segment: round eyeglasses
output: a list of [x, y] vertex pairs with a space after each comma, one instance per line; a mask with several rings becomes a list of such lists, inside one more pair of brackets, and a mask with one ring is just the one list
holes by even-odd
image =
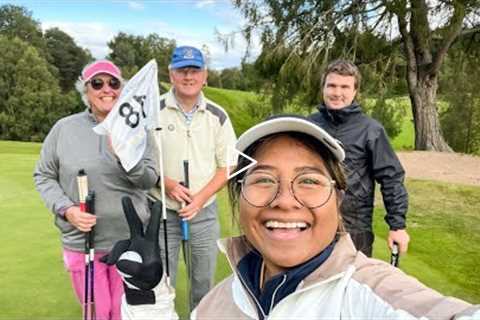
[[[301, 173], [296, 176], [290, 182], [290, 191], [293, 196], [301, 205], [311, 209], [317, 208], [326, 204], [329, 200], [333, 192], [335, 181], [320, 173], [313, 172], [309, 173]], [[277, 198], [280, 193], [280, 180], [272, 174], [261, 172], [252, 172], [237, 182], [241, 184], [241, 193], [243, 198], [251, 205], [255, 207], [267, 207]]]

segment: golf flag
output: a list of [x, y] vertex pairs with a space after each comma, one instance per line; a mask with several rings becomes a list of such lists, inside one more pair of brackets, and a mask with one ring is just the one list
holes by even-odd
[[124, 169], [128, 172], [139, 162], [145, 151], [147, 130], [153, 129], [157, 127], [159, 103], [159, 94], [157, 72], [157, 65], [155, 60], [151, 60], [138, 72], [128, 81], [121, 94], [119, 99], [103, 122], [96, 126], [94, 130], [97, 134], [104, 135], [110, 135], [112, 146]]

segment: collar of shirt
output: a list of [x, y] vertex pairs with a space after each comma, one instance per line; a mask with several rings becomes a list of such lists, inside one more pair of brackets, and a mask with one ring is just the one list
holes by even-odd
[[253, 250], [240, 260], [237, 266], [238, 270], [244, 281], [260, 304], [263, 312], [258, 312], [261, 319], [263, 318], [262, 314], [268, 315], [275, 305], [279, 303], [284, 298], [295, 291], [300, 282], [306, 277], [320, 266], [331, 254], [337, 240], [336, 237], [321, 253], [300, 265], [292, 268], [271, 278], [264, 284], [262, 290], [260, 281], [262, 273], [262, 269], [263, 259], [258, 251]]
[[184, 107], [182, 105], [177, 99], [175, 94], [175, 90], [173, 87], [172, 91], [173, 95], [172, 95], [174, 100], [177, 107], [183, 114], [185, 118], [187, 125], [191, 125], [190, 124], [193, 118], [194, 113], [201, 108], [201, 107], [204, 103], [203, 102], [203, 95], [201, 91], [198, 97], [197, 101], [193, 107], [190, 111], [185, 111]]

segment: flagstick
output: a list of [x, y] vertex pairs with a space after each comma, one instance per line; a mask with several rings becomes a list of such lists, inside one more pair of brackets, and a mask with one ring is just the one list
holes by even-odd
[[[164, 173], [163, 162], [162, 157], [163, 159], [162, 143], [161, 136], [158, 140], [159, 150], [159, 159], [160, 177], [161, 191], [162, 211], [162, 215], [164, 230], [165, 250], [164, 248], [165, 253], [166, 273], [167, 278], [166, 280], [167, 286], [170, 286], [170, 282], [169, 261], [168, 252], [167, 229], [167, 224], [166, 201], [165, 188]], [[160, 132], [161, 128], [158, 128], [156, 130]]]

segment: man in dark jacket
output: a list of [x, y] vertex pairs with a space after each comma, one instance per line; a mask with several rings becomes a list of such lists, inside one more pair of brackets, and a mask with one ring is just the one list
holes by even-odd
[[389, 225], [388, 244], [391, 249], [394, 242], [398, 243], [401, 254], [407, 251], [409, 236], [406, 230], [406, 214], [408, 207], [408, 195], [404, 185], [404, 171], [388, 140], [385, 130], [381, 124], [363, 113], [359, 104], [354, 99], [359, 89], [361, 77], [358, 69], [353, 63], [343, 60], [336, 60], [327, 67], [322, 80], [323, 102], [318, 108], [318, 112], [314, 113], [310, 117], [329, 133], [344, 144], [346, 155], [345, 163], [348, 177], [346, 193], [341, 208], [346, 228], [350, 233], [356, 247], [368, 256], [372, 256], [372, 246], [374, 239], [374, 235], [372, 231], [372, 219], [374, 204], [375, 181], [380, 184], [386, 212], [385, 221]]

